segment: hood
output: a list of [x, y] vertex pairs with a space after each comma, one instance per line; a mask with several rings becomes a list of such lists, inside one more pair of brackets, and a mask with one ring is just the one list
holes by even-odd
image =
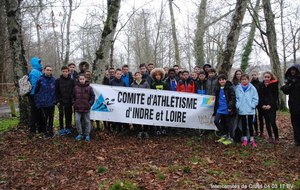
[[209, 68], [213, 67], [209, 64], [204, 64], [202, 68], [204, 71], [204, 69], [207, 65]]
[[42, 71], [41, 59], [37, 57], [32, 57], [30, 61], [30, 62], [32, 69], [38, 69], [36, 70]]
[[285, 76], [285, 78], [287, 78], [291, 77], [291, 69], [293, 69], [293, 68], [297, 70], [298, 71], [296, 75], [296, 76], [300, 76], [300, 64], [296, 64], [292, 66], [286, 71]]
[[85, 63], [87, 65], [87, 69], [89, 69], [89, 63], [87, 61], [83, 61], [79, 63], [79, 68], [81, 72], [82, 69], [82, 67]]
[[165, 77], [165, 72], [163, 68], [156, 68], [152, 70], [150, 74], [153, 79], [155, 79], [156, 72], [157, 74], [158, 72], [162, 73], [162, 78], [161, 79], [162, 81]]

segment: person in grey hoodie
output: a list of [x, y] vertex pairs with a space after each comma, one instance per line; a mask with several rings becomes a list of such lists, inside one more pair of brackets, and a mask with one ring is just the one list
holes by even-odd
[[214, 68], [210, 68], [208, 72], [208, 76], [206, 84], [206, 88], [207, 92], [206, 90], [207, 94], [206, 92], [207, 95], [211, 95], [215, 96], [215, 92], [218, 81], [217, 78], [217, 73], [215, 69]]

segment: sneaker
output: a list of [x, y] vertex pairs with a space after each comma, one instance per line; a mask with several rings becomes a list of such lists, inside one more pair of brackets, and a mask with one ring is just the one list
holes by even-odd
[[221, 142], [225, 145], [227, 145], [232, 144], [233, 140], [229, 138], [227, 139], [226, 139], [223, 141]]
[[59, 132], [60, 136], [64, 136], [66, 134], [66, 130], [64, 129], [60, 129]]
[[248, 142], [247, 140], [243, 140], [242, 146], [247, 146]]
[[250, 142], [252, 143], [251, 144], [254, 149], [255, 147], [256, 149], [257, 145], [254, 140]]
[[149, 136], [147, 132], [144, 132], [144, 135], [146, 139], [149, 139]]
[[66, 129], [65, 132], [68, 136], [69, 135], [72, 133], [71, 129]]
[[221, 142], [221, 143], [227, 140], [227, 136], [225, 135], [224, 135], [218, 140], [217, 141], [217, 142]]
[[80, 141], [83, 137], [81, 134], [79, 135], [75, 138], [76, 141]]
[[137, 138], [141, 139], [142, 137], [143, 132], [139, 132]]
[[85, 141], [89, 142], [91, 140], [89, 135], [88, 134], [85, 138]]
[[165, 129], [164, 128], [161, 132], [162, 135], [166, 135], [167, 133]]

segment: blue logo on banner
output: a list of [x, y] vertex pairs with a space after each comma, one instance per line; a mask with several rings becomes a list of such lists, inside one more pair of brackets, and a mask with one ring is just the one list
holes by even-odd
[[108, 99], [110, 98], [106, 98], [104, 101], [104, 96], [103, 98], [102, 94], [100, 94], [94, 105], [92, 107], [92, 111], [108, 112], [109, 112], [109, 110], [107, 106], [112, 104], [114, 103], [114, 99], [110, 100]]
[[198, 106], [201, 107], [213, 107], [213, 105], [215, 97], [203, 97], [202, 99], [202, 103]]

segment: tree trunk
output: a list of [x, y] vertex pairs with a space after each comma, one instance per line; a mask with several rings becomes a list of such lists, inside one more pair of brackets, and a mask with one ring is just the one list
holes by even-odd
[[256, 22], [258, 22], [258, 14], [260, 2], [260, 0], [256, 0], [256, 4], [254, 9], [253, 11], [253, 15], [250, 32], [248, 36], [248, 39], [243, 51], [242, 56], [242, 58], [241, 69], [244, 73], [247, 68], [248, 68], [249, 64], [249, 58], [252, 51], [252, 48], [255, 36], [256, 26]]
[[[3, 3], [1, 0], [0, 5], [0, 43], [0, 83], [5, 83], [5, 74], [4, 70], [5, 66], [7, 63], [7, 39], [8, 41], [7, 32], [6, 17], [4, 1]], [[0, 88], [0, 94], [1, 96], [4, 90], [4, 85], [1, 85]]]
[[248, 2], [247, 0], [237, 0], [234, 14], [232, 18], [231, 27], [228, 35], [227, 36], [226, 46], [224, 51], [223, 53], [223, 57], [222, 62], [219, 73], [221, 73], [229, 75], [231, 69], [233, 64], [233, 60], [237, 45], [243, 20], [246, 10]]
[[[271, 8], [270, 0], [263, 0], [263, 5], [265, 18], [266, 24], [266, 33], [268, 41], [269, 50], [270, 58], [272, 69], [273, 74], [277, 77], [280, 87], [282, 84], [282, 76], [280, 62], [277, 50], [277, 42], [275, 26], [274, 21], [274, 15]], [[279, 108], [282, 109], [285, 107], [285, 103], [284, 100], [283, 95], [284, 94], [280, 93], [280, 103]]]
[[95, 79], [94, 82], [99, 83], [100, 83], [105, 74], [105, 69], [109, 64], [109, 57], [111, 48], [111, 44], [115, 33], [118, 20], [118, 17], [120, 8], [121, 0], [110, 0], [112, 1], [108, 1], [108, 6], [106, 22], [105, 21], [103, 32], [102, 32], [100, 44], [98, 49], [96, 52], [96, 58], [93, 64], [93, 74]]
[[199, 11], [197, 18], [197, 25], [195, 37], [195, 51], [196, 61], [196, 65], [201, 66], [203, 66], [205, 63], [204, 43], [205, 27], [206, 8], [207, 4], [207, 0], [201, 0]]
[[[9, 36], [10, 48], [11, 54], [11, 58], [13, 63], [14, 83], [17, 89], [18, 87], [18, 81], [22, 76], [27, 74], [28, 73], [27, 68], [27, 64], [24, 54], [25, 56], [25, 51], [23, 45], [23, 39], [20, 14], [20, 1], [16, 0], [5, 0], [6, 4], [7, 24]], [[20, 124], [25, 125], [27, 125], [29, 117], [28, 113], [28, 99], [19, 95], [18, 97], [19, 99], [20, 120]]]
[[173, 10], [172, 3], [173, 0], [169, 0], [169, 6], [171, 19], [172, 33], [173, 40], [175, 51], [175, 58], [176, 66], [177, 64], [180, 68], [180, 63], [179, 48], [176, 32], [176, 28], [174, 14]]

